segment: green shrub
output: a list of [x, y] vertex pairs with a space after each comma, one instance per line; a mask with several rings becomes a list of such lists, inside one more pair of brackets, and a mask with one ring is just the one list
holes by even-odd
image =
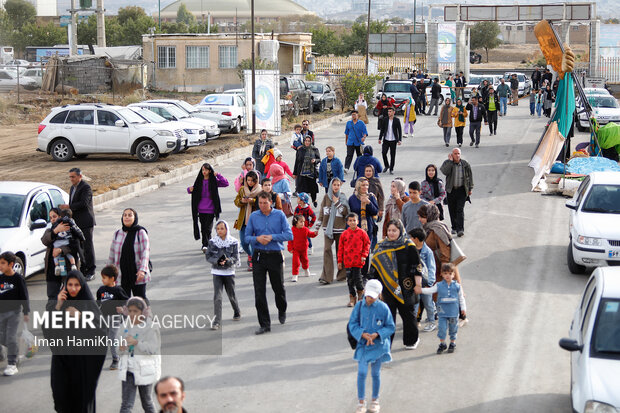
[[352, 73], [348, 73], [340, 79], [340, 86], [343, 104], [343, 109], [346, 107], [352, 107], [357, 99], [360, 93], [363, 93], [367, 102], [371, 102], [373, 97], [372, 94], [377, 80], [381, 79], [381, 76], [375, 75], [360, 75]]

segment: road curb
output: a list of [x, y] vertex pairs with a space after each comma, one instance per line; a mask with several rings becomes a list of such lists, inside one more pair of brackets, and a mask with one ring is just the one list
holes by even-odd
[[[236, 149], [230, 152], [212, 158], [208, 158], [173, 170], [169, 172], [145, 179], [93, 197], [93, 205], [95, 211], [100, 211], [117, 204], [153, 191], [163, 186], [174, 184], [197, 174], [203, 163], [207, 162], [217, 167], [227, 161], [240, 159], [240, 160], [248, 156], [248, 146]], [[322, 129], [343, 121], [350, 115], [342, 114], [316, 122], [312, 126], [313, 131]], [[278, 145], [288, 142], [290, 138], [289, 133], [285, 132], [282, 135], [273, 137], [274, 143]]]

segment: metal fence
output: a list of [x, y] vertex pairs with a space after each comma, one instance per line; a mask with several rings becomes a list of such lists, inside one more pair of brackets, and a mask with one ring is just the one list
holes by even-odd
[[[365, 72], [365, 56], [334, 57], [320, 56], [315, 59], [314, 66], [314, 73], [319, 74], [333, 74], [342, 75], [350, 72], [362, 74]], [[426, 57], [379, 57], [375, 56], [371, 58], [377, 64], [377, 71], [379, 74], [400, 73], [410, 72], [414, 69], [426, 71]]]
[[620, 82], [620, 57], [601, 57], [599, 61], [599, 66], [600, 76], [604, 78], [609, 82], [614, 82], [612, 83]]

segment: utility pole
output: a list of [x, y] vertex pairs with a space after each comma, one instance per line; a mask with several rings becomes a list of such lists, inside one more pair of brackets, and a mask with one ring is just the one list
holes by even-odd
[[104, 0], [97, 0], [97, 7], [96, 11], [97, 21], [97, 47], [106, 47], [105, 23], [105, 19], [104, 12], [105, 12], [104, 5]]
[[416, 33], [416, 24], [417, 16], [416, 12], [417, 6], [417, 0], [414, 0], [413, 21], [413, 33]]
[[161, 0], [158, 0], [158, 19], [159, 29], [161, 32]]
[[71, 0], [71, 7], [70, 14], [71, 12], [70, 35], [70, 56], [77, 56], [77, 27], [78, 9], [77, 0]]
[[370, 19], [371, 9], [371, 0], [369, 0], [368, 3], [367, 29], [366, 48], [366, 54], [365, 65], [366, 75], [368, 75], [369, 65], [369, 43], [370, 25], [371, 17]]
[[254, 0], [251, 0], [251, 49], [252, 69], [251, 73], [252, 97], [251, 101], [252, 107], [252, 134], [256, 134], [256, 124], [255, 126], [256, 115], [255, 108], [256, 102], [255, 69], [255, 33], [254, 10]]

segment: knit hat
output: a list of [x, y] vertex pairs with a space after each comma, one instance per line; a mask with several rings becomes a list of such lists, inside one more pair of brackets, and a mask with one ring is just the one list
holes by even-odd
[[380, 281], [375, 279], [374, 279], [367, 281], [365, 288], [365, 296], [368, 296], [374, 299], [378, 298], [379, 295], [382, 291], [383, 287]]
[[283, 167], [279, 165], [274, 163], [275, 164], [272, 164], [269, 171], [272, 181], [274, 185], [278, 182], [284, 179], [285, 179], [285, 175]]
[[274, 148], [273, 151], [274, 158], [276, 159], [281, 156], [282, 156], [282, 152], [277, 148]]
[[298, 192], [298, 198], [304, 202], [305, 204], [309, 204], [310, 202], [310, 198], [308, 194], [304, 192], [300, 192], [299, 194]]

